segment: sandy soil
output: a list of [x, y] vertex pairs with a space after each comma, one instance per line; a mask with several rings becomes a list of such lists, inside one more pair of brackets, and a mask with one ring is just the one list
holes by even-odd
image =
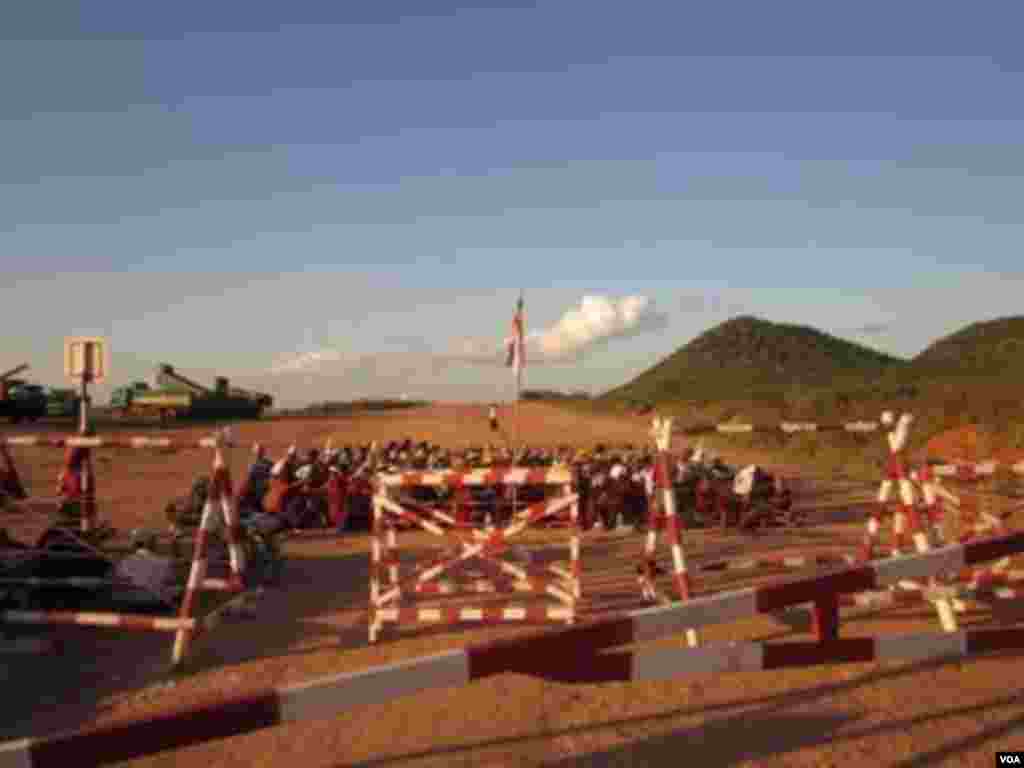
[[[291, 725], [132, 762], [132, 766], [336, 766], [623, 766], [691, 763], [703, 766], [810, 766], [864, 764], [883, 766], [991, 766], [994, 751], [1024, 746], [1024, 697], [1018, 691], [1019, 657], [1013, 654], [955, 663], [885, 666], [859, 665], [651, 683], [568, 686], [508, 675], [453, 690], [431, 691], [384, 705], [356, 709], [334, 720]], [[264, 596], [255, 618], [228, 622], [198, 645], [188, 672], [172, 679], [167, 673], [170, 637], [120, 635], [107, 630], [62, 630], [65, 654], [37, 659], [0, 659], [0, 677], [8, 694], [0, 705], [0, 738], [14, 738], [160, 710], [220, 691], [296, 681], [526, 631], [517, 627], [390, 633], [377, 646], [366, 645], [368, 541], [364, 534], [291, 541], [284, 585]], [[852, 551], [860, 535], [861, 505], [874, 491], [805, 475], [799, 502], [813, 509], [815, 525], [803, 531], [749, 537], [713, 532], [688, 534], [685, 547], [692, 563], [771, 552]], [[453, 445], [490, 439], [483, 408], [438, 406], [413, 412], [344, 419], [245, 424], [236, 429], [242, 441], [262, 440], [279, 452], [293, 442], [306, 448], [333, 437], [336, 442], [425, 437]], [[120, 528], [158, 521], [164, 500], [186, 490], [195, 474], [207, 468], [210, 456], [201, 450], [169, 454], [123, 450], [104, 452], [98, 481], [104, 516]], [[584, 609], [592, 616], [640, 606], [632, 572], [643, 542], [637, 534], [616, 538], [593, 533], [584, 547]], [[534, 444], [645, 441], [648, 420], [587, 419], [539, 403], [521, 406], [519, 434]], [[938, 630], [930, 608], [909, 606], [851, 620], [843, 625], [846, 635]], [[709, 629], [701, 640], [795, 637], [807, 628], [768, 618]], [[18, 449], [16, 455], [31, 491], [49, 495], [61, 456], [52, 449]], [[743, 578], [724, 574], [701, 576], [696, 585], [702, 593], [780, 578], [780, 572], [761, 571]], [[1021, 620], [1021, 615], [979, 610], [961, 618], [963, 624]], [[399, 541], [420, 555], [435, 543], [423, 534], [406, 533]], [[565, 535], [534, 533], [530, 540], [547, 555]], [[771, 463], [769, 457], [724, 451], [728, 461]], [[249, 458], [238, 448], [232, 462], [240, 474]], [[195, 438], [204, 429], [174, 430]]]
[[993, 460], [1011, 465], [1024, 460], [1024, 450], [1000, 447], [993, 450], [988, 447], [978, 426], [965, 426], [960, 428], [944, 432], [928, 441], [926, 448], [927, 455], [952, 461], [976, 461]]

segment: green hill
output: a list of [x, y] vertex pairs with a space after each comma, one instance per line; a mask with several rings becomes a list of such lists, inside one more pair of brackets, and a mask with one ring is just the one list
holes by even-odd
[[630, 382], [605, 394], [604, 399], [660, 403], [667, 401], [776, 400], [792, 396], [794, 392], [839, 387], [847, 384], [859, 387], [892, 369], [907, 367], [906, 361], [805, 326], [771, 322], [751, 316], [741, 316], [729, 320], [705, 332]]
[[[877, 418], [883, 409], [912, 411], [916, 417], [909, 448], [921, 452], [927, 440], [971, 424], [994, 448], [1024, 450], [1024, 401], [1018, 384], [1024, 377], [1024, 316], [974, 323], [933, 343], [911, 361], [902, 360], [808, 327], [771, 322], [744, 315], [710, 329], [628, 383], [589, 401], [564, 401], [564, 405], [583, 412], [636, 410], [639, 404], [654, 404], [660, 414], [674, 416], [681, 427], [701, 427], [727, 421], [771, 425], [785, 419], [829, 422]], [[708, 439], [721, 452], [740, 446], [765, 449], [777, 457], [812, 463], [823, 471], [875, 479], [885, 446], [875, 437], [840, 433], [812, 433], [789, 437], [771, 432]]]
[[974, 323], [936, 341], [913, 359], [912, 370], [914, 374], [920, 376], [942, 375], [959, 377], [970, 376], [1018, 375], [1024, 372], [1024, 316], [1015, 316]]

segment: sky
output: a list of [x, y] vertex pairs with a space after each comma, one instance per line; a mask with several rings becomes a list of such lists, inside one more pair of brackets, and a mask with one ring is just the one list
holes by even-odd
[[276, 395], [281, 405], [369, 396], [462, 400], [509, 399], [516, 391], [501, 352], [520, 290], [524, 291], [529, 342], [525, 387], [602, 391], [623, 383], [712, 326], [738, 313], [808, 325], [905, 357], [969, 323], [1021, 312], [1024, 176], [1024, 52], [1017, 37], [1024, 15], [1019, 3], [621, 2], [562, 0], [548, 2], [150, 3], [98, 0], [91, 3], [8, 3], [0, 13], [0, 327], [0, 370], [28, 361], [41, 384], [63, 385], [61, 349], [65, 335], [103, 335], [109, 342], [112, 386], [145, 377], [162, 361], [208, 382], [217, 373]]

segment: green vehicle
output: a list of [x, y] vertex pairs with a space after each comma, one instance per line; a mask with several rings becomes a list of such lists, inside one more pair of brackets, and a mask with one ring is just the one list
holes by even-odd
[[47, 416], [57, 418], [73, 418], [79, 416], [80, 398], [78, 393], [75, 389], [55, 388], [48, 388], [46, 392], [47, 404]]
[[41, 386], [30, 384], [26, 380], [13, 378], [30, 367], [26, 364], [22, 364], [0, 375], [0, 417], [7, 417], [13, 425], [25, 421], [34, 422], [44, 417], [47, 412], [47, 404], [45, 391]]
[[162, 424], [181, 419], [236, 419], [259, 418], [265, 409], [272, 407], [273, 398], [268, 395], [230, 387], [228, 379], [219, 376], [213, 389], [205, 387], [177, 373], [171, 365], [161, 364], [157, 369], [154, 386], [142, 381], [137, 381], [127, 386], [116, 388], [112, 393], [110, 408], [114, 415], [123, 418], [138, 417], [159, 419]]

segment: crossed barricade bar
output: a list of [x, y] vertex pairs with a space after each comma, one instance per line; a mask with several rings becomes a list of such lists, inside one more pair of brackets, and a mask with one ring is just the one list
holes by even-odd
[[[541, 623], [561, 620], [571, 625], [576, 619], [576, 602], [581, 596], [580, 567], [580, 536], [578, 496], [572, 492], [572, 474], [568, 469], [540, 470], [515, 468], [472, 472], [406, 473], [377, 476], [373, 507], [374, 521], [371, 559], [369, 641], [375, 643], [384, 624], [434, 624], [526, 622]], [[391, 498], [398, 489], [420, 486], [456, 488], [499, 484], [561, 486], [563, 497], [536, 503], [516, 512], [506, 528], [490, 527], [481, 528], [461, 522], [445, 511], [406, 499]], [[562, 514], [567, 509], [574, 528], [569, 543], [569, 569], [549, 564], [541, 575], [501, 557], [510, 549], [510, 541], [534, 525]], [[405, 594], [446, 595], [523, 592], [554, 597], [562, 606], [495, 604], [467, 607], [404, 607], [399, 603]], [[416, 566], [404, 579], [399, 572], [396, 521], [403, 521], [451, 543], [455, 551]], [[471, 560], [492, 571], [493, 579], [477, 579], [457, 584], [440, 582], [441, 577], [466, 565]]]

